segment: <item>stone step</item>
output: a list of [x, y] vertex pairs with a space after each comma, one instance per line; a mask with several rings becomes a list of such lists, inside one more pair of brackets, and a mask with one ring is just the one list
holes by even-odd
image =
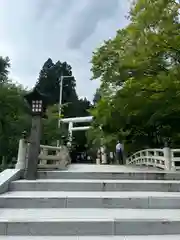
[[12, 191], [0, 195], [0, 208], [123, 208], [156, 209], [166, 209], [164, 208], [173, 209], [180, 209], [180, 192], [62, 192], [58, 191], [54, 192], [42, 191], [27, 192], [19, 191], [21, 192]]
[[74, 179], [76, 180], [70, 179], [52, 179], [54, 180], [46, 179], [41, 179], [35, 180], [30, 181], [24, 180], [20, 180], [9, 183], [9, 190], [14, 191], [146, 191], [169, 192], [180, 192], [180, 181], [176, 180], [138, 180], [106, 180]]
[[85, 172], [76, 171], [74, 172], [69, 170], [67, 171], [39, 171], [38, 174], [38, 178], [41, 179], [112, 179], [117, 180], [124, 179], [128, 179], [133, 180], [131, 179], [140, 180], [180, 180], [180, 175], [178, 172], [174, 172], [158, 171], [157, 170], [151, 171], [143, 171], [137, 170], [121, 171], [116, 170], [113, 171], [112, 172], [110, 168], [109, 172], [103, 171], [91, 172], [93, 171]]
[[0, 235], [17, 236], [24, 236], [28, 235], [35, 236], [90, 236], [106, 235], [108, 236], [117, 235], [157, 235], [176, 234], [180, 234], [180, 210], [165, 210], [159, 209], [157, 210], [151, 209], [98, 209], [38, 209], [5, 209], [0, 210]]
[[0, 240], [157, 240], [180, 240], [180, 235], [160, 235], [144, 236], [140, 235], [142, 236], [87, 236], [89, 237], [83, 236], [61, 236], [63, 237], [57, 236], [17, 236], [2, 236], [1, 235]]

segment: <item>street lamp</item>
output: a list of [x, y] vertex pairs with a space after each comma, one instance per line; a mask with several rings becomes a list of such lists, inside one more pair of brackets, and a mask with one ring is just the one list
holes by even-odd
[[[75, 78], [72, 76], [64, 76], [62, 75], [59, 79], [60, 86], [59, 93], [59, 107], [58, 122], [58, 130], [60, 130], [61, 119], [62, 105], [62, 94], [63, 90], [62, 92], [63, 88], [63, 80], [66, 78]], [[60, 144], [60, 140], [58, 138], [57, 142], [57, 146], [61, 145]]]
[[25, 174], [25, 178], [29, 180], [33, 180], [36, 179], [37, 169], [38, 163], [38, 159], [40, 148], [41, 129], [42, 123], [42, 118], [45, 117], [45, 113], [48, 102], [48, 97], [37, 90], [37, 88], [34, 88], [33, 91], [32, 91], [24, 96], [25, 100], [27, 101], [30, 108], [31, 108], [32, 120], [32, 124], [30, 138], [30, 142], [29, 149], [28, 153], [27, 166]]

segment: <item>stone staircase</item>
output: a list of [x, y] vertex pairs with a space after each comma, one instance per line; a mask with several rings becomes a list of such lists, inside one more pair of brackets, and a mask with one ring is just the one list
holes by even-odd
[[0, 240], [26, 240], [24, 239], [40, 240], [44, 239], [55, 240], [107, 240], [111, 239], [118, 240], [142, 240], [147, 239], [180, 240], [180, 174], [176, 172], [173, 173], [161, 171], [155, 171], [151, 169], [142, 169], [119, 166], [72, 165], [68, 171], [40, 171], [38, 180], [32, 181], [20, 180], [14, 181], [9, 184], [9, 191], [0, 195]]

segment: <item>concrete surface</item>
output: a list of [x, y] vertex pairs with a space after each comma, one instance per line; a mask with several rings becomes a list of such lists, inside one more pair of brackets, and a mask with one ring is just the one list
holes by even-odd
[[130, 172], [141, 171], [139, 172], [145, 171], [149, 171], [162, 172], [162, 170], [158, 170], [154, 168], [142, 167], [131, 166], [121, 165], [106, 165], [88, 164], [71, 164], [67, 170], [65, 172], [85, 172], [117, 172], [115, 173], [124, 172]]
[[164, 209], [166, 208], [171, 209], [175, 209], [180, 208], [180, 192], [71, 192], [51, 191], [50, 193], [46, 191], [33, 191], [27, 192], [19, 191], [21, 192], [12, 191], [0, 195], [0, 208], [133, 208], [146, 209], [150, 208], [157, 209]]
[[10, 182], [15, 180], [20, 179], [20, 178], [22, 171], [23, 170], [17, 169], [8, 169], [4, 170], [4, 171], [0, 173], [0, 194], [7, 191], [8, 189], [9, 184]]
[[180, 235], [160, 235], [144, 236], [140, 235], [142, 236], [88, 236], [90, 237], [82, 236], [67, 236], [59, 237], [61, 236], [55, 237], [57, 236], [46, 236], [48, 237], [42, 236], [44, 237], [38, 236], [40, 237], [32, 236], [0, 236], [0, 240], [157, 240], [180, 240]]
[[16, 191], [146, 191], [171, 192], [175, 191], [180, 192], [180, 181], [176, 180], [172, 181], [168, 180], [106, 180], [74, 179], [76, 180], [70, 179], [55, 179], [51, 180], [47, 179], [40, 179], [38, 180], [30, 181], [22, 180], [11, 182], [9, 186], [9, 190]]
[[0, 209], [0, 234], [14, 236], [20, 235], [45, 236], [49, 235], [56, 236], [62, 236], [79, 235], [84, 236], [111, 235], [149, 235], [154, 234], [158, 235], [167, 234], [180, 234], [180, 210], [169, 210], [135, 209], [52, 209]]
[[41, 179], [117, 179], [145, 179], [149, 180], [162, 179], [162, 180], [169, 179], [175, 179], [180, 180], [180, 174], [177, 172], [172, 172], [154, 169], [155, 168], [139, 167], [127, 166], [113, 165], [109, 165], [77, 164], [73, 164], [69, 166], [68, 170], [64, 171], [39, 171], [37, 176]]
[[40, 171], [39, 174], [40, 179], [33, 181], [10, 179], [15, 181], [8, 183], [10, 191], [0, 195], [0, 240], [7, 239], [5, 235], [9, 236], [11, 240], [38, 239], [43, 239], [39, 236], [45, 236], [45, 239], [83, 240], [101, 240], [108, 239], [122, 240], [161, 239], [165, 240], [174, 239], [180, 239], [180, 174], [177, 172], [168, 172], [145, 168], [136, 168], [123, 166], [71, 165], [68, 171]]
[[173, 210], [169, 209], [161, 209], [157, 210], [151, 209], [85, 209], [64, 209], [66, 208], [53, 209], [49, 208], [41, 209], [33, 208], [35, 209], [25, 209], [19, 208], [21, 209], [2, 208], [4, 209], [0, 209], [0, 222], [10, 222], [8, 221], [17, 222], [32, 222], [34, 221], [39, 222], [48, 221], [52, 222], [61, 221], [67, 221], [67, 222], [72, 220], [76, 221], [80, 221], [82, 220], [86, 222], [91, 221], [96, 221], [103, 220], [101, 221], [114, 220], [140, 220], [149, 221], [153, 220], [162, 221], [180, 221], [180, 209]]

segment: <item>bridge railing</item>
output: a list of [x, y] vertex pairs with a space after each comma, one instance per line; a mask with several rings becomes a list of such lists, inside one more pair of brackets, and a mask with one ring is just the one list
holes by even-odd
[[[70, 157], [66, 146], [56, 147], [57, 146], [40, 145], [39, 163], [38, 166], [40, 168], [48, 168], [52, 169], [55, 168], [59, 168], [61, 169], [67, 167], [70, 162]], [[68, 162], [67, 160], [68, 158]]]
[[174, 170], [178, 170], [176, 171], [180, 170], [180, 149], [171, 149], [170, 162], [171, 160], [171, 169]]
[[133, 155], [126, 159], [126, 164], [128, 165], [147, 166], [155, 167], [155, 168], [174, 171], [180, 170], [180, 149], [171, 149], [167, 147], [160, 149], [145, 149], [137, 152], [133, 154]]
[[[70, 164], [71, 160], [69, 154], [69, 152], [66, 146], [60, 146], [60, 147], [45, 145], [40, 145], [40, 153], [38, 159], [38, 168], [41, 169], [43, 168], [48, 169], [64, 169]], [[16, 166], [17, 169], [25, 169], [27, 166], [27, 162], [29, 147], [29, 143], [27, 143], [25, 139], [20, 139], [19, 144], [18, 154]]]
[[155, 167], [163, 169], [166, 169], [166, 161], [164, 156], [164, 152], [163, 149], [146, 149], [137, 152], [128, 158], [127, 157], [126, 164], [129, 165], [131, 164], [136, 165], [143, 165]]

